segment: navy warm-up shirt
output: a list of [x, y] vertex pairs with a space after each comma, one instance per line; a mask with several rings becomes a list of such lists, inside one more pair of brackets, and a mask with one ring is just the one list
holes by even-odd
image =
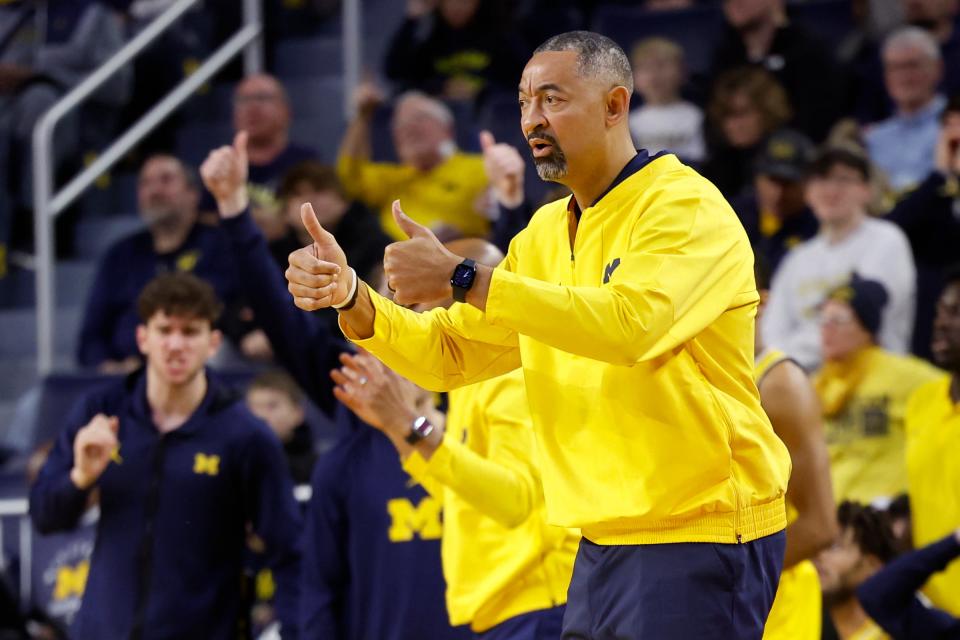
[[233, 640], [246, 634], [248, 621], [243, 592], [243, 556], [249, 528], [264, 542], [277, 585], [276, 607], [285, 639], [296, 637], [300, 517], [280, 443], [274, 434], [208, 372], [208, 390], [200, 406], [182, 427], [163, 435], [154, 426], [146, 397], [146, 375], [140, 370], [110, 388], [84, 399], [65, 422], [64, 429], [30, 493], [30, 513], [41, 534], [75, 527], [86, 505], [88, 492], [76, 489], [68, 476], [73, 464], [73, 442], [78, 431], [97, 413], [119, 417], [119, 451], [99, 480], [101, 516], [82, 605], [70, 635], [77, 640], [116, 638], [196, 638]]

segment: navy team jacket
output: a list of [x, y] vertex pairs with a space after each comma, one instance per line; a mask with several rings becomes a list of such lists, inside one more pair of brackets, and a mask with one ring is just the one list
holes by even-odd
[[81, 609], [74, 622], [71, 637], [79, 640], [177, 638], [233, 639], [249, 635], [242, 560], [249, 528], [263, 541], [277, 584], [276, 604], [285, 639], [296, 637], [300, 518], [280, 443], [265, 424], [257, 419], [208, 372], [208, 391], [199, 407], [183, 426], [162, 436], [154, 426], [146, 399], [146, 376], [141, 369], [105, 391], [87, 397], [74, 409], [30, 493], [30, 515], [41, 534], [71, 528], [78, 523], [88, 496], [70, 481], [75, 433], [99, 412], [119, 417], [119, 450], [99, 480], [101, 515]]

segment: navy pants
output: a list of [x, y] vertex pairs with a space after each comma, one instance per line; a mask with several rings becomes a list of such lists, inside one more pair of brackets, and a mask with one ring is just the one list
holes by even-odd
[[739, 544], [684, 543], [623, 546], [600, 546], [582, 538], [575, 562], [563, 627], [562, 640], [760, 640], [778, 585], [785, 551], [785, 534], [781, 532], [749, 543]]
[[477, 640], [560, 640], [565, 607], [560, 606], [554, 608], [535, 611], [513, 617], [477, 635]]

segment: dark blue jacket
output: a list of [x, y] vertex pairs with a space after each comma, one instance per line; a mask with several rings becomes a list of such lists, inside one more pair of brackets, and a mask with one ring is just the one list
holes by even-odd
[[191, 272], [211, 284], [220, 300], [227, 305], [236, 297], [237, 286], [236, 273], [231, 254], [221, 231], [212, 227], [196, 224], [182, 246], [172, 253], [156, 254], [149, 231], [138, 232], [120, 241], [110, 248], [100, 263], [89, 297], [78, 342], [78, 361], [82, 366], [94, 367], [106, 360], [120, 360], [139, 353], [135, 338], [135, 330], [139, 322], [136, 301], [143, 287], [156, 276], [166, 271], [180, 271]]
[[41, 534], [75, 527], [86, 505], [88, 491], [77, 490], [68, 476], [73, 464], [73, 442], [78, 430], [98, 413], [119, 417], [119, 462], [111, 462], [99, 480], [101, 517], [82, 606], [70, 636], [77, 639], [136, 638], [199, 638], [232, 640], [245, 634], [249, 624], [242, 577], [248, 527], [265, 545], [278, 587], [276, 605], [286, 638], [296, 637], [300, 517], [278, 438], [210, 374], [207, 394], [193, 415], [179, 428], [162, 436], [153, 424], [146, 398], [146, 375], [140, 370], [105, 391], [85, 398], [65, 421], [65, 427], [30, 493], [30, 513]]
[[279, 363], [289, 371], [312, 400], [341, 426], [341, 437], [334, 447], [317, 461], [312, 478], [312, 497], [308, 507], [303, 543], [301, 595], [301, 637], [312, 640], [452, 640], [472, 638], [465, 629], [451, 629], [444, 599], [445, 586], [440, 561], [440, 516], [438, 506], [402, 469], [397, 452], [389, 440], [334, 400], [329, 372], [338, 365], [338, 355], [349, 348], [344, 341], [332, 335], [322, 313], [307, 313], [294, 307], [282, 274], [248, 212], [223, 222], [223, 228], [234, 245], [245, 295], [273, 347]]
[[928, 607], [919, 600], [916, 594], [931, 575], [943, 570], [953, 561], [960, 557], [960, 544], [952, 534], [938, 542], [896, 558], [860, 586], [857, 590], [857, 597], [868, 615], [896, 640], [960, 640], [960, 620], [944, 611]]

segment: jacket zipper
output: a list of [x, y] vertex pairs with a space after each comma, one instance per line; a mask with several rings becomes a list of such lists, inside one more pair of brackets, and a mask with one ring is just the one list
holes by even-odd
[[156, 513], [158, 509], [159, 495], [167, 439], [166, 435], [161, 435], [153, 457], [152, 472], [149, 489], [145, 502], [145, 518], [144, 532], [137, 558], [139, 571], [139, 578], [138, 602], [130, 635], [130, 640], [139, 640], [143, 637], [149, 594], [149, 587], [152, 576], [153, 560], [153, 544], [155, 537], [155, 527]]

